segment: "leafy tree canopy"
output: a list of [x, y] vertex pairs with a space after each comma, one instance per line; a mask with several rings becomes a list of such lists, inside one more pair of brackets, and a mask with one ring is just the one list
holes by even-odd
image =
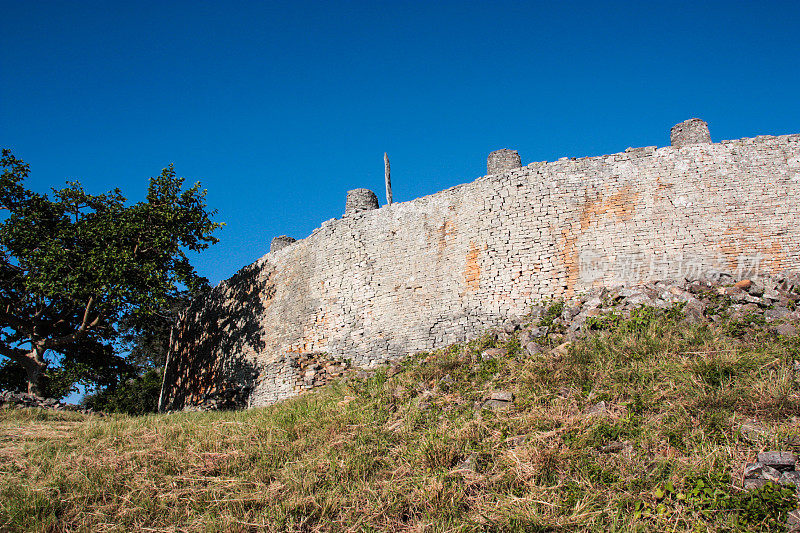
[[150, 181], [145, 200], [128, 206], [119, 188], [99, 196], [87, 193], [78, 182], [72, 182], [48, 196], [27, 190], [22, 183], [29, 174], [29, 166], [4, 148], [0, 161], [3, 171], [0, 181], [0, 271], [0, 354], [25, 368], [29, 392], [40, 394], [43, 375], [51, 361], [59, 361], [61, 368], [101, 385], [106, 384], [127, 362], [114, 355], [109, 346], [120, 338], [120, 327], [129, 334], [142, 332], [167, 309], [171, 309], [186, 292], [193, 293], [207, 286], [207, 280], [196, 274], [184, 251], [202, 251], [218, 241], [212, 234], [223, 225], [212, 220], [217, 211], [208, 210], [199, 183], [184, 191], [184, 179], [177, 176], [171, 165]]

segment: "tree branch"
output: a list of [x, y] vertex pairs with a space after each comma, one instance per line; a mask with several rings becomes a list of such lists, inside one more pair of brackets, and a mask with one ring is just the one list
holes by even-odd
[[7, 357], [13, 361], [22, 363], [27, 360], [32, 359], [27, 355], [29, 351], [19, 348], [13, 348], [3, 343], [0, 343], [0, 355]]
[[58, 338], [44, 340], [42, 345], [45, 349], [56, 348], [74, 342], [84, 335], [88, 330], [98, 325], [105, 316], [103, 312], [97, 314], [93, 320], [89, 320], [92, 309], [94, 305], [94, 297], [90, 297], [87, 303], [80, 326], [72, 333]]

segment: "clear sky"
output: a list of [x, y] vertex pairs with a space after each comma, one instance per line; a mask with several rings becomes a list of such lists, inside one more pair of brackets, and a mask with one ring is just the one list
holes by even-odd
[[800, 132], [800, 1], [651, 2], [484, 2], [456, 1], [353, 2], [117, 1], [92, 2], [0, 0], [0, 143], [33, 166], [29, 187], [42, 192], [77, 178], [93, 193], [119, 187], [132, 200], [142, 199], [148, 179], [170, 163], [190, 181], [201, 181], [226, 227], [218, 235], [222, 242], [194, 260], [199, 271], [215, 283], [266, 253], [272, 237], [283, 233], [301, 239], [327, 219], [342, 216], [347, 189], [365, 187], [375, 190], [383, 203], [383, 151], [390, 153], [395, 200], [404, 202], [484, 175], [486, 154], [498, 148], [518, 149], [524, 162], [619, 152], [630, 146], [667, 145], [671, 125], [694, 116], [709, 122], [713, 140]]

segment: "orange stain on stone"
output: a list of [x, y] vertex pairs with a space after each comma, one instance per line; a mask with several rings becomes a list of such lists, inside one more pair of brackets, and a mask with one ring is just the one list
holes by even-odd
[[479, 246], [474, 242], [470, 240], [469, 249], [466, 256], [466, 264], [464, 272], [464, 277], [467, 288], [467, 292], [475, 292], [479, 289], [481, 269], [478, 260], [480, 250]]
[[[787, 254], [786, 240], [779, 236], [766, 233], [760, 227], [736, 225], [727, 227], [723, 233], [725, 237], [718, 245], [730, 268], [735, 269], [745, 266], [761, 268], [766, 267], [769, 272], [774, 274], [787, 269], [789, 264], [789, 258]], [[745, 261], [746, 265], [740, 265], [740, 261]]]
[[637, 203], [641, 197], [641, 193], [635, 191], [628, 185], [622, 187], [616, 192], [610, 195], [606, 198], [599, 194], [594, 198], [586, 198], [580, 217], [580, 224], [581, 230], [585, 230], [594, 223], [598, 222], [603, 215], [609, 214], [614, 216], [618, 222], [626, 222], [632, 219]]
[[642, 194], [627, 185], [606, 197], [601, 193], [592, 198], [586, 198], [577, 223], [563, 225], [561, 229], [561, 234], [558, 240], [560, 250], [559, 254], [565, 273], [565, 296], [570, 297], [574, 296], [576, 282], [579, 278], [580, 270], [578, 240], [582, 233], [593, 225], [597, 225], [604, 216], [612, 216], [618, 224], [630, 221], [635, 213], [636, 205]]

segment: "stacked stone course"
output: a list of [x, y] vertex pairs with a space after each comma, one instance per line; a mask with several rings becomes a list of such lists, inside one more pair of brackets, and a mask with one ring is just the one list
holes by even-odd
[[[276, 253], [270, 253], [245, 269], [259, 280], [253, 286], [224, 281], [196, 306], [216, 310], [191, 314], [179, 324], [165, 383], [165, 408], [179, 408], [191, 403], [192, 390], [223, 382], [251, 387], [250, 405], [268, 404], [295, 394], [299, 377], [290, 359], [297, 354], [322, 353], [335, 360], [350, 360], [353, 366], [375, 365], [416, 351], [430, 349], [472, 338], [512, 317], [526, 315], [531, 304], [545, 297], [569, 297], [596, 287], [665, 279], [685, 279], [725, 272], [737, 279], [800, 269], [800, 135], [767, 136], [708, 144], [692, 133], [693, 142], [672, 138], [677, 146], [636, 148], [610, 155], [536, 163], [507, 169], [426, 197], [377, 209], [377, 199], [360, 190], [349, 193], [345, 217], [325, 223], [309, 236]], [[246, 361], [258, 375], [249, 385], [237, 382], [235, 361]], [[247, 317], [246, 336], [240, 335], [227, 316]], [[205, 340], [201, 350], [193, 348], [201, 339], [217, 339], [224, 347]], [[214, 368], [201, 378], [196, 375], [204, 368]]]

